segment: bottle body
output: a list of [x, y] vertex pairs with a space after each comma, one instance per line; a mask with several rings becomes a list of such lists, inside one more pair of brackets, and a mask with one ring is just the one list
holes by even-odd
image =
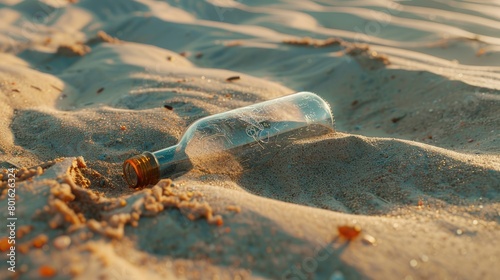
[[[134, 157], [124, 162], [124, 171], [125, 177], [130, 186], [142, 186], [155, 183], [161, 178], [166, 178], [188, 170], [198, 163], [210, 161], [211, 156], [223, 154], [232, 157], [241, 164], [248, 166], [255, 165], [264, 158], [277, 151], [287, 143], [294, 140], [322, 134], [333, 131], [333, 119], [329, 105], [317, 95], [309, 92], [301, 92], [199, 119], [189, 127], [177, 145], [151, 153], [145, 153], [134, 158], [142, 156], [142, 160], [133, 162]], [[149, 180], [143, 180], [146, 175], [150, 176]], [[145, 168], [148, 164], [152, 167]]]

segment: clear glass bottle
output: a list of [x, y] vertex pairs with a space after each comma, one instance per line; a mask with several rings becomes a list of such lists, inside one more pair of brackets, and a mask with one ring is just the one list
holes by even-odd
[[155, 152], [146, 152], [128, 159], [123, 163], [123, 170], [125, 178], [130, 187], [143, 187], [151, 184], [155, 184], [162, 178], [169, 178], [183, 173], [190, 170], [196, 162], [209, 162], [222, 153], [226, 156], [230, 156], [245, 166], [252, 166], [282, 149], [289, 143], [296, 140], [328, 133], [334, 131], [333, 118], [329, 105], [317, 95], [309, 92], [300, 92], [286, 96], [199, 119], [189, 126], [177, 145], [172, 146]]

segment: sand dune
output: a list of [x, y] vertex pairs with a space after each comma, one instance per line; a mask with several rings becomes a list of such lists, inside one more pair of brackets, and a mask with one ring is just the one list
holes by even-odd
[[[0, 0], [0, 167], [17, 167], [17, 208], [16, 273], [8, 272], [6, 232], [0, 234], [2, 278], [36, 279], [42, 277], [92, 279], [488, 279], [499, 278], [500, 186], [500, 46], [499, 3], [492, 1], [226, 1], [220, 0], [32, 1]], [[337, 132], [322, 136], [296, 140], [258, 164], [238, 168], [219, 158], [200, 163], [191, 172], [140, 191], [126, 187], [121, 167], [124, 160], [143, 151], [154, 151], [176, 144], [187, 127], [199, 118], [303, 90], [315, 92], [331, 103]], [[360, 236], [348, 242], [338, 229], [360, 227]], [[2, 206], [7, 209], [7, 169], [1, 174]]]

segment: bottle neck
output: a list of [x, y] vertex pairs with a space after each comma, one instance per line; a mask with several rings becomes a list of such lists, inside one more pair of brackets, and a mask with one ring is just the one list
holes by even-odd
[[130, 187], [143, 187], [149, 185], [155, 184], [162, 178], [168, 178], [186, 172], [192, 168], [192, 163], [181, 148], [177, 145], [151, 153], [152, 152], [144, 152], [144, 153], [130, 158], [125, 161], [123, 167], [123, 172], [126, 180]]
[[175, 145], [152, 153], [156, 159], [158, 163], [159, 167], [160, 178], [168, 178], [186, 172], [192, 168], [192, 164], [182, 148], [178, 145]]

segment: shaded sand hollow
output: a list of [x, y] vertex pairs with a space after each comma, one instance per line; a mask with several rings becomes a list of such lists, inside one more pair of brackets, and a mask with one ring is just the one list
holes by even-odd
[[[0, 0], [0, 146], [2, 219], [8, 224], [9, 168], [17, 168], [16, 189], [15, 272], [9, 271], [9, 230], [0, 231], [1, 279], [243, 279], [500, 279], [500, 137], [500, 23], [497, 2], [429, 1], [374, 2], [370, 1], [130, 1], [30, 1]], [[176, 144], [188, 125], [202, 117], [304, 90], [318, 93], [332, 105], [337, 132], [292, 142], [261, 163], [244, 168], [227, 159], [208, 160], [180, 177], [140, 190], [127, 188], [120, 167], [125, 159], [144, 151], [153, 151]]]

